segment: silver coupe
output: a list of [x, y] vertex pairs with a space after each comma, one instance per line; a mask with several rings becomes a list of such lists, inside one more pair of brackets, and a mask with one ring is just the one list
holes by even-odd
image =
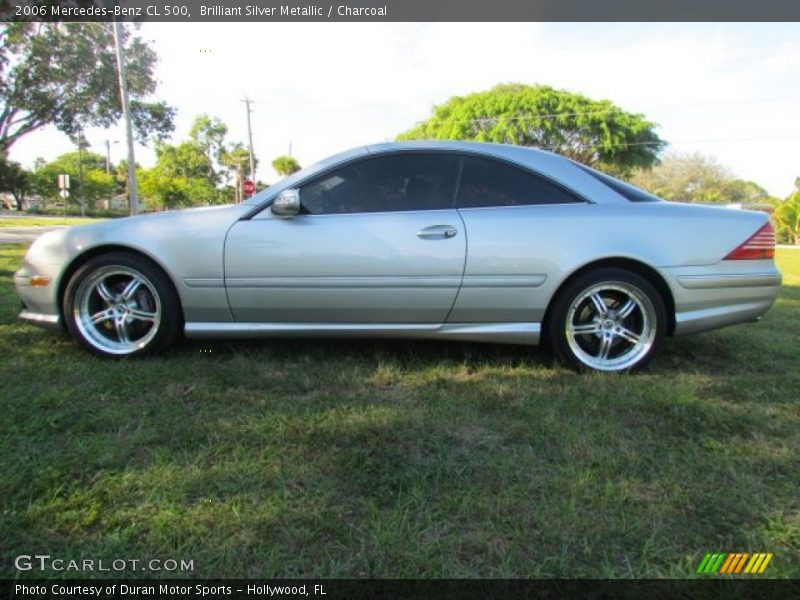
[[135, 356], [165, 347], [182, 334], [190, 338], [301, 336], [374, 336], [465, 340], [533, 345], [545, 340], [559, 358], [573, 367], [617, 372], [644, 366], [666, 338], [756, 320], [770, 308], [778, 293], [782, 278], [774, 263], [774, 232], [766, 214], [667, 202], [605, 174], [551, 153], [515, 146], [459, 142], [414, 142], [371, 145], [344, 152], [292, 175], [241, 204], [158, 213], [69, 228], [41, 235], [29, 250], [14, 280], [23, 305], [20, 317], [28, 322], [66, 330], [85, 348], [104, 357]]

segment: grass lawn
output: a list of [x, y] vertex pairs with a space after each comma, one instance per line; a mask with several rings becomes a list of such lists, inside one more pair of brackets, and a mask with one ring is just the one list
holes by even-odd
[[86, 218], [80, 217], [62, 217], [54, 216], [52, 217], [24, 217], [0, 218], [0, 228], [9, 228], [47, 226], [64, 225], [76, 225], [100, 222], [107, 219]]
[[[197, 577], [688, 577], [707, 552], [774, 552], [766, 577], [800, 577], [800, 250], [778, 252], [786, 287], [764, 321], [692, 337], [672, 339], [647, 371], [635, 376], [579, 375], [552, 363], [541, 351], [519, 347], [450, 343], [373, 341], [291, 341], [184, 343], [162, 356], [132, 362], [94, 359], [70, 341], [15, 321], [18, 304], [9, 279], [25, 248], [0, 245], [0, 499], [0, 577], [41, 576], [38, 572], [17, 573], [12, 567], [15, 555], [42, 553], [63, 558], [193, 560]], [[74, 571], [44, 575], [79, 576]]]

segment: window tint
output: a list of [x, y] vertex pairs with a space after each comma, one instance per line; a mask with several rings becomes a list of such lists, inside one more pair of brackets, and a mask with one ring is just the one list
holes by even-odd
[[465, 157], [462, 175], [459, 186], [457, 206], [461, 208], [507, 206], [573, 203], [580, 201], [573, 195], [545, 179], [525, 170], [497, 161], [473, 157]]
[[657, 202], [662, 201], [662, 199], [639, 188], [581, 164], [575, 163], [580, 168], [600, 181], [627, 199], [632, 202]]
[[352, 163], [329, 173], [301, 188], [300, 198], [304, 214], [333, 214], [394, 211], [426, 210], [452, 208], [459, 160], [457, 155], [408, 153], [370, 158]]

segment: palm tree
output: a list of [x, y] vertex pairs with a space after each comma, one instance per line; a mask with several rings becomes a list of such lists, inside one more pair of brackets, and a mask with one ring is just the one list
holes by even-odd
[[778, 239], [791, 244], [800, 244], [800, 192], [796, 192], [788, 197], [787, 199], [776, 207], [774, 214]]

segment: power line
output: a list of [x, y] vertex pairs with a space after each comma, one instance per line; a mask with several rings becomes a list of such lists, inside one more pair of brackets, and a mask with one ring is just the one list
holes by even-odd
[[[800, 134], [797, 135], [762, 137], [728, 138], [704, 139], [696, 139], [667, 141], [667, 145], [698, 143], [720, 143], [743, 142], [752, 142], [800, 139]], [[661, 145], [661, 142], [616, 142], [611, 145], [617, 147], [644, 146], [652, 146]], [[551, 145], [543, 145], [539, 148], [550, 150], [556, 147]]]
[[[479, 117], [471, 119], [436, 119], [435, 114], [432, 118], [415, 121], [416, 126], [432, 120], [435, 124], [494, 123], [500, 121], [507, 121], [546, 120], [562, 118], [628, 112], [618, 106], [590, 111], [586, 111], [524, 115], [496, 117]], [[697, 106], [729, 105], [796, 100], [797, 96], [778, 97], [736, 101], [719, 101], [652, 106], [645, 110], [656, 110], [679, 109]]]

